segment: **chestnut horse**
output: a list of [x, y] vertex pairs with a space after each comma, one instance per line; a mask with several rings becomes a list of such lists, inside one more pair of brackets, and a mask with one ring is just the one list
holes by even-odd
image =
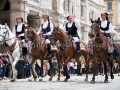
[[100, 22], [100, 18], [97, 18], [99, 19], [94, 21], [91, 19], [92, 26], [91, 24], [91, 29], [90, 33], [91, 35], [95, 35], [94, 42], [92, 43], [93, 47], [93, 62], [94, 66], [93, 73], [93, 77], [91, 81], [91, 83], [95, 83], [95, 76], [96, 72], [99, 59], [103, 62], [104, 66], [105, 78], [104, 82], [106, 82], [104, 83], [108, 82], [107, 70], [107, 66], [106, 63], [108, 58], [110, 58], [110, 61], [109, 61], [111, 68], [111, 79], [114, 79], [113, 70], [113, 58], [108, 55], [108, 51], [107, 40], [106, 38], [104, 39], [101, 34], [100, 31], [100, 27], [99, 26]]
[[[81, 63], [79, 59], [81, 55], [82, 56], [83, 55], [85, 59], [86, 65], [86, 76], [85, 81], [89, 80], [88, 79], [88, 51], [81, 49], [81, 53], [76, 53], [76, 49], [74, 43], [74, 41], [70, 38], [69, 37], [63, 30], [58, 27], [55, 27], [52, 33], [51, 43], [54, 44], [59, 40], [60, 46], [59, 48], [58, 46], [59, 50], [59, 56], [63, 57], [62, 58], [62, 61], [64, 65], [64, 73], [66, 77], [64, 80], [64, 81], [68, 81], [69, 78], [70, 80], [70, 75], [68, 73], [67, 64], [70, 60], [71, 62], [71, 59], [75, 59], [80, 67], [81, 67]], [[86, 48], [87, 50], [87, 47]]]
[[[50, 76], [49, 80], [51, 81], [53, 77], [53, 70], [52, 59], [55, 55], [57, 59], [58, 60], [58, 69], [60, 69], [60, 64], [59, 60], [60, 62], [59, 58], [57, 58], [58, 54], [57, 50], [51, 50], [51, 52], [52, 56], [50, 57], [48, 57], [46, 56], [47, 50], [45, 42], [45, 40], [40, 38], [37, 34], [35, 30], [31, 28], [27, 27], [26, 26], [27, 31], [26, 32], [28, 38], [33, 44], [32, 43], [32, 48], [31, 53], [32, 51], [31, 55], [32, 53], [32, 60], [30, 64], [30, 65], [32, 72], [33, 77], [36, 82], [37, 77], [36, 73], [34, 69], [34, 64], [37, 59], [40, 59], [41, 61], [41, 77], [40, 81], [42, 81], [43, 75], [43, 62], [44, 60], [48, 60], [50, 65]], [[60, 72], [58, 75], [58, 81], [60, 78]]]

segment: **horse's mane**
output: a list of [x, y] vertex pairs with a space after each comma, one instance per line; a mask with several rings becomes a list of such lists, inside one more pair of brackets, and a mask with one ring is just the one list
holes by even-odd
[[66, 33], [60, 28], [58, 28], [59, 32], [64, 36], [62, 37], [67, 37]]
[[35, 29], [31, 28], [31, 29], [34, 35], [35, 34], [37, 37], [37, 34]]

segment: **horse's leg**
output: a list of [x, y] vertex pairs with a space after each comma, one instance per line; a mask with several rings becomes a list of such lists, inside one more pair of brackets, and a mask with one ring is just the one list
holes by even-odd
[[57, 59], [58, 65], [58, 77], [57, 79], [59, 82], [60, 78], [60, 60], [58, 55]]
[[107, 83], [108, 81], [107, 68], [106, 62], [107, 58], [103, 61], [104, 67], [105, 78], [104, 83]]
[[113, 59], [114, 58], [110, 57], [110, 61], [109, 61], [111, 68], [111, 73], [110, 71], [111, 77], [111, 79], [114, 79], [113, 70]]
[[[119, 65], [120, 66], [120, 58], [116, 58], [117, 62]], [[120, 69], [119, 67], [119, 71], [118, 76], [120, 76]]]
[[64, 81], [68, 81], [69, 78], [70, 80], [70, 76], [68, 72], [67, 64], [70, 59], [70, 56], [68, 56], [66, 62], [64, 64], [64, 71], [66, 78], [65, 77]]
[[97, 66], [97, 58], [93, 57], [93, 65], [94, 63], [93, 72], [93, 76], [91, 82], [91, 83], [95, 83], [95, 78], [96, 72], [97, 68], [96, 70]]
[[88, 57], [88, 53], [86, 52], [84, 52], [83, 55], [85, 59], [86, 65], [86, 76], [85, 81], [88, 81], [88, 72], [89, 68]]
[[16, 57], [14, 60], [13, 64], [12, 64], [13, 76], [13, 77], [10, 82], [14, 82], [16, 80], [17, 76], [17, 74], [16, 65], [19, 60], [20, 59]]
[[41, 59], [41, 78], [38, 80], [41, 81], [43, 80], [43, 61], [45, 60]]
[[53, 75], [53, 65], [51, 60], [48, 60], [50, 65], [50, 76], [49, 81], [52, 81]]
[[37, 75], [34, 67], [36, 59], [33, 58], [30, 64], [30, 66], [34, 80], [35, 82], [37, 79]]

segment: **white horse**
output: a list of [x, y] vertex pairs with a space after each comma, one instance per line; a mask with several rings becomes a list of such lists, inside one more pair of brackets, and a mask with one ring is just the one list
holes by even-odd
[[10, 61], [12, 65], [13, 77], [10, 82], [14, 82], [16, 79], [17, 75], [17, 71], [15, 67], [18, 61], [19, 60], [20, 60], [21, 53], [19, 44], [20, 42], [13, 33], [12, 33], [7, 25], [8, 24], [4, 25], [0, 25], [0, 42], [5, 42], [9, 45], [8, 46], [13, 48], [13, 50], [11, 54], [8, 52], [8, 54]]

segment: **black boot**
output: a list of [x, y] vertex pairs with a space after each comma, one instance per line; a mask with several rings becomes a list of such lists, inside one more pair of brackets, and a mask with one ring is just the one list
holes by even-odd
[[51, 44], [47, 44], [47, 51], [48, 49], [47, 57], [51, 57]]
[[76, 42], [76, 47], [77, 53], [80, 53], [80, 42]]

